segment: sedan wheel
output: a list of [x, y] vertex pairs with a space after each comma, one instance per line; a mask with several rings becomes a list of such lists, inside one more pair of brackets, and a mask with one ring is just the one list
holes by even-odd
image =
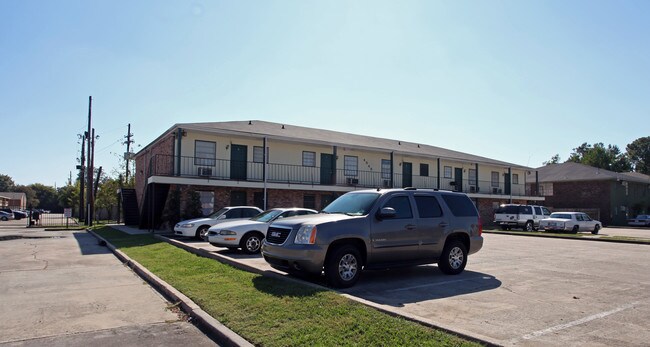
[[202, 226], [198, 228], [196, 233], [195, 238], [202, 240], [204, 240], [204, 237], [207, 235], [209, 227], [207, 226]]
[[597, 234], [598, 234], [601, 227], [599, 226], [601, 225], [596, 224], [593, 231], [592, 230], [592, 234], [596, 235]]
[[242, 249], [247, 253], [250, 254], [255, 254], [260, 252], [263, 237], [260, 237], [260, 235], [256, 233], [251, 233], [244, 237]]

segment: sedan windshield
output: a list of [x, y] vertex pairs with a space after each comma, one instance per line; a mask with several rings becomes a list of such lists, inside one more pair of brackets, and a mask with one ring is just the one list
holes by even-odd
[[353, 194], [345, 194], [335, 200], [326, 207], [322, 212], [327, 213], [339, 213], [358, 216], [367, 215], [380, 194], [374, 193], [355, 193]]
[[268, 223], [274, 219], [284, 211], [280, 210], [268, 210], [266, 211], [261, 213], [251, 218], [251, 220], [256, 221]]

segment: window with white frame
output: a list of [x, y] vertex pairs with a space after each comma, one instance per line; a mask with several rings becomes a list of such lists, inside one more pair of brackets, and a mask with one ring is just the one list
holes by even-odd
[[443, 171], [444, 176], [442, 177], [447, 178], [452, 178], [452, 167], [450, 166], [444, 166], [444, 173]]
[[519, 178], [518, 174], [512, 174], [512, 184], [519, 184]]
[[214, 192], [212, 191], [199, 191], [201, 206], [203, 216], [206, 216], [214, 212]]
[[264, 161], [264, 152], [263, 147], [259, 146], [254, 146], [253, 149], [253, 162], [258, 163], [263, 163]]
[[355, 178], [358, 174], [358, 157], [356, 156], [344, 156], [344, 175], [347, 176], [355, 176]]
[[314, 167], [316, 166], [316, 152], [304, 151], [302, 153], [302, 164], [303, 166]]
[[468, 172], [469, 177], [468, 178], [468, 182], [470, 186], [476, 186], [477, 184], [477, 173], [476, 169], [469, 169]]
[[421, 163], [420, 166], [420, 176], [429, 176], [429, 165], [427, 164]]
[[381, 175], [382, 179], [390, 179], [391, 177], [391, 161], [387, 159], [382, 159], [381, 162]]
[[194, 165], [215, 166], [216, 160], [216, 142], [208, 141], [195, 140], [195, 146]]
[[491, 186], [494, 187], [499, 187], [500, 184], [499, 179], [499, 172], [492, 171], [491, 174]]

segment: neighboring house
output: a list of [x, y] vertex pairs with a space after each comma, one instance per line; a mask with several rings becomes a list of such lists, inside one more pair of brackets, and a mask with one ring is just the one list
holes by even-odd
[[25, 192], [0, 192], [0, 196], [5, 197], [6, 199], [5, 206], [14, 209], [18, 209], [25, 210], [27, 207], [27, 200]]
[[485, 223], [490, 223], [496, 206], [509, 201], [523, 203], [544, 200], [526, 191], [526, 174], [531, 168], [424, 144], [267, 122], [245, 121], [175, 124], [136, 154], [136, 194], [140, 212], [140, 227], [159, 227], [165, 199], [171, 189], [180, 188], [184, 200], [189, 189], [199, 192], [205, 215], [227, 205], [254, 205], [264, 209], [279, 207], [302, 207], [320, 210], [340, 194], [356, 189], [401, 187], [434, 188], [467, 192], [478, 206]]
[[[545, 197], [547, 206], [554, 210], [577, 210], [589, 213], [605, 225], [626, 225], [628, 217], [632, 217], [639, 213], [646, 213], [650, 211], [650, 176], [637, 173], [618, 173], [577, 163], [568, 162], [561, 164], [553, 164], [537, 168], [539, 185], [530, 184], [529, 187], [531, 191]], [[527, 179], [534, 179], [534, 175], [530, 174]]]

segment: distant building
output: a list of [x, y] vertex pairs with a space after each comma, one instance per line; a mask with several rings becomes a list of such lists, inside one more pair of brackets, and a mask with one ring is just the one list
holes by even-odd
[[25, 192], [0, 192], [0, 196], [5, 197], [6, 199], [0, 199], [0, 200], [4, 200], [4, 206], [13, 209], [23, 209], [23, 210], [27, 208], [27, 200]]
[[[547, 206], [554, 210], [577, 210], [589, 213], [592, 217], [600, 220], [605, 225], [626, 225], [626, 219], [640, 213], [650, 213], [650, 176], [638, 173], [618, 173], [577, 163], [568, 162], [561, 164], [553, 164], [536, 169], [538, 176], [538, 184], [529, 184], [529, 189], [545, 197]], [[534, 178], [534, 174], [529, 174], [528, 181]]]
[[533, 169], [523, 166], [424, 144], [253, 120], [245, 121], [175, 124], [136, 154], [136, 192], [141, 227], [159, 226], [166, 199], [170, 190], [179, 188], [184, 200], [189, 190], [199, 192], [204, 214], [228, 205], [254, 205], [263, 209], [277, 207], [299, 207], [322, 209], [340, 194], [357, 189], [402, 187], [433, 188], [466, 192], [479, 208], [484, 223], [491, 223], [494, 208], [505, 202], [538, 202], [544, 199], [527, 191], [526, 173]]

